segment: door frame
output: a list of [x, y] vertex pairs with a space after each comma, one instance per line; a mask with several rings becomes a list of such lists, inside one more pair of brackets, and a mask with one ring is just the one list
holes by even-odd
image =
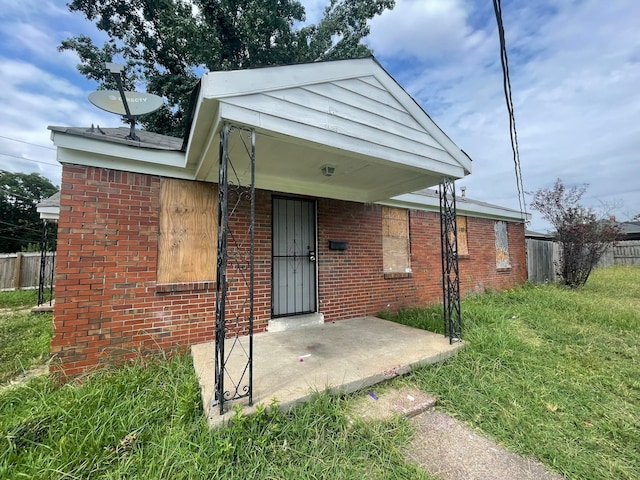
[[[270, 270], [271, 282], [271, 291], [270, 306], [271, 318], [284, 318], [315, 314], [319, 312], [319, 271], [318, 264], [319, 260], [318, 243], [318, 204], [317, 199], [313, 198], [276, 194], [272, 194], [271, 199], [271, 265]], [[273, 235], [275, 223], [274, 206], [274, 201], [278, 199], [304, 201], [312, 204], [313, 207], [314, 241], [315, 260], [314, 265], [315, 287], [313, 292], [309, 292], [313, 295], [315, 310], [301, 313], [274, 315], [274, 292], [275, 288], [274, 275], [274, 264], [273, 260], [274, 256], [274, 235]]]

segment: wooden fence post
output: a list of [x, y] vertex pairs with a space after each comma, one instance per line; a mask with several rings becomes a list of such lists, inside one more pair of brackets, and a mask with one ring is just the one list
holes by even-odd
[[16, 256], [15, 269], [15, 275], [14, 286], [15, 290], [19, 290], [21, 285], [20, 284], [21, 277], [22, 263], [23, 255], [21, 252], [17, 252]]

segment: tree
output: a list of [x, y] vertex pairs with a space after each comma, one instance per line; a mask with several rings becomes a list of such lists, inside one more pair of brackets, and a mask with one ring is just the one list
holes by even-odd
[[99, 88], [114, 89], [115, 84], [104, 68], [104, 62], [125, 58], [124, 88], [132, 89], [141, 82], [148, 92], [165, 97], [168, 101], [160, 110], [142, 118], [141, 123], [147, 130], [182, 137], [184, 133], [191, 92], [203, 71], [229, 70], [331, 59], [361, 57], [372, 53], [362, 41], [369, 33], [368, 20], [394, 6], [396, 0], [331, 0], [318, 25], [297, 26], [306, 19], [304, 7], [296, 0], [73, 0], [67, 5], [72, 12], [80, 12], [109, 37], [100, 48], [86, 35], [67, 38], [58, 49], [75, 51], [80, 59], [79, 70], [83, 75], [98, 82]]
[[586, 191], [587, 185], [566, 189], [559, 177], [552, 188], [544, 188], [535, 192], [531, 207], [539, 212], [555, 229], [555, 236], [562, 246], [558, 272], [562, 277], [564, 284], [572, 288], [578, 287], [585, 284], [591, 272], [609, 246], [613, 244], [620, 233], [618, 225], [608, 219], [598, 219], [593, 210], [582, 206], [578, 203]]
[[37, 203], [49, 197], [58, 191], [57, 187], [44, 177], [36, 173], [27, 174], [23, 173], [14, 173], [0, 170], [0, 252], [7, 253], [19, 252], [24, 249], [28, 249], [30, 244], [40, 244], [42, 232], [42, 223], [36, 208]]

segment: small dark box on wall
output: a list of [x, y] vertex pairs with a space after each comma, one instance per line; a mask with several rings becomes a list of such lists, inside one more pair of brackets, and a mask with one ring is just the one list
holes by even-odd
[[348, 246], [348, 242], [347, 241], [329, 240], [329, 249], [332, 250], [346, 250]]

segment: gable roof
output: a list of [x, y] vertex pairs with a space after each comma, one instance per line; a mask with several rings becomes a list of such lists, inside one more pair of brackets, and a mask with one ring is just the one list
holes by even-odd
[[[293, 193], [306, 193], [322, 197], [325, 190], [332, 197], [363, 201], [374, 201], [438, 184], [442, 175], [459, 179], [471, 172], [471, 160], [435, 123], [415, 101], [380, 65], [373, 57], [208, 73], [201, 78], [186, 149], [186, 163], [196, 169], [196, 180], [214, 180], [220, 132], [224, 122], [254, 128], [257, 134], [256, 149], [260, 145], [258, 158], [271, 157], [256, 165], [256, 185], [265, 189], [279, 190], [286, 177], [298, 170], [298, 176], [290, 182]], [[342, 176], [335, 176], [329, 181], [319, 174], [322, 163], [334, 163]], [[371, 190], [366, 192], [348, 192], [356, 188]]]
[[[245, 70], [213, 72], [204, 75], [192, 98], [194, 107], [185, 140], [139, 131], [140, 142], [127, 139], [129, 129], [50, 127], [60, 162], [102, 167], [217, 183], [221, 133], [227, 124], [239, 129], [248, 128], [255, 133], [255, 186], [260, 189], [363, 202], [374, 202], [439, 184], [443, 176], [458, 179], [470, 173], [471, 161], [433, 121], [402, 87], [372, 57], [356, 59], [269, 67]], [[248, 183], [249, 174], [246, 139], [229, 136], [228, 147], [241, 183]], [[323, 174], [327, 165], [332, 166], [333, 175]]]

